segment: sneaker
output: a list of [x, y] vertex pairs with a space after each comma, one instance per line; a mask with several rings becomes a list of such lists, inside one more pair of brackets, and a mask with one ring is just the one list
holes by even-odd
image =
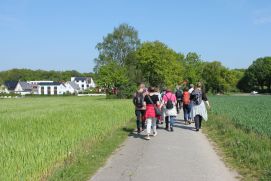
[[156, 132], [158, 131], [154, 132], [153, 136], [155, 136], [153, 137], [157, 136], [158, 133]]
[[172, 126], [170, 129], [172, 132], [174, 131]]
[[197, 133], [199, 130], [200, 129], [196, 129]]
[[150, 140], [151, 139], [149, 135], [147, 135], [146, 138], [146, 140]]

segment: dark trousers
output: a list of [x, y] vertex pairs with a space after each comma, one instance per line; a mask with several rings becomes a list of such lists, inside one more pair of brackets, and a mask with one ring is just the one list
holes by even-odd
[[179, 114], [179, 111], [182, 107], [182, 100], [177, 100], [176, 109], [177, 107], [177, 111]]
[[140, 130], [140, 122], [141, 124], [142, 129], [145, 129], [145, 120], [144, 116], [145, 114], [145, 110], [135, 110], [136, 119], [137, 129], [139, 132]]
[[195, 127], [196, 129], [200, 129], [201, 128], [202, 118], [203, 120], [202, 116], [198, 115], [197, 114], [194, 118], [195, 123]]
[[189, 105], [183, 105], [184, 119], [186, 121], [190, 120], [191, 118], [191, 104], [187, 104]]

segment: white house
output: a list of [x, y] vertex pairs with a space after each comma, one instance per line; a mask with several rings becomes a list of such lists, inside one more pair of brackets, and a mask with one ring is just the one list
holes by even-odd
[[75, 82], [71, 81], [69, 81], [65, 83], [66, 91], [67, 92], [72, 93], [70, 94], [78, 93], [80, 90], [79, 84], [78, 86]]
[[30, 94], [33, 92], [33, 88], [32, 85], [26, 82], [19, 81], [16, 86], [14, 90], [15, 93], [23, 95]]
[[65, 93], [66, 92], [66, 88], [64, 84], [57, 82], [40, 82], [42, 83], [38, 83], [38, 94], [41, 95], [61, 95]]
[[17, 85], [18, 81], [6, 81], [2, 87], [4, 93], [14, 93], [14, 91]]
[[71, 77], [71, 81], [76, 83], [80, 88], [80, 90], [85, 90], [91, 88], [95, 88], [96, 86], [92, 78], [88, 77]]

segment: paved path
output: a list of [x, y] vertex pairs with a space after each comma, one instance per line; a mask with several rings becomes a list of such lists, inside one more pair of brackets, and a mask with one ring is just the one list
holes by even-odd
[[163, 129], [158, 129], [158, 135], [150, 140], [145, 140], [143, 135], [132, 134], [116, 152], [110, 157], [105, 166], [98, 171], [91, 179], [91, 181], [142, 181], [146, 180], [157, 181], [228, 181], [235, 180], [238, 175], [227, 168], [215, 152], [205, 136], [200, 132], [195, 132], [192, 127], [195, 125], [185, 126], [181, 120], [183, 115], [179, 115], [175, 127], [174, 132], [169, 132]]

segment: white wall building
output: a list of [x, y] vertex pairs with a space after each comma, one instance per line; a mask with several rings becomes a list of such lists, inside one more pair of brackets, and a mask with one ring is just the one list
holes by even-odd
[[96, 86], [92, 78], [88, 77], [71, 77], [71, 81], [76, 83], [80, 88], [80, 90], [85, 90], [91, 88], [95, 88]]
[[16, 86], [14, 90], [14, 93], [18, 94], [25, 95], [33, 93], [33, 89], [32, 85], [26, 82], [19, 81]]
[[72, 93], [70, 94], [78, 93], [80, 90], [79, 84], [78, 86], [75, 82], [71, 81], [69, 81], [65, 83], [66, 91], [67, 92]]
[[41, 95], [61, 95], [65, 93], [66, 92], [66, 88], [64, 84], [57, 82], [40, 82], [42, 83], [38, 83], [38, 94]]

